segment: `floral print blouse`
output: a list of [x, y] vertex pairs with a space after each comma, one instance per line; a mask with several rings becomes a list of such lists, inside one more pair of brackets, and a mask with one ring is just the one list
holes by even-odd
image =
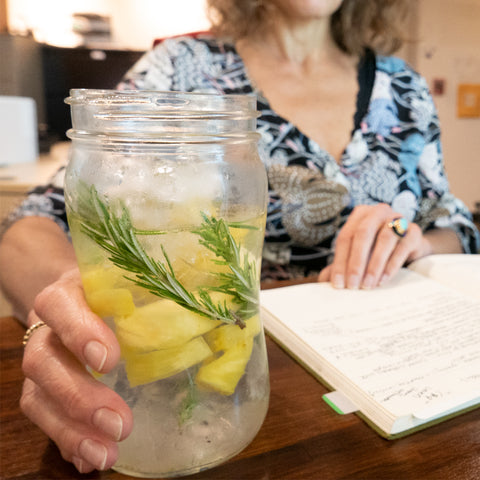
[[[449, 227], [456, 231], [466, 253], [476, 252], [479, 247], [479, 238], [470, 214], [464, 204], [450, 193], [443, 163], [438, 117], [425, 80], [403, 61], [394, 57], [378, 56], [368, 51], [358, 69], [359, 91], [351, 138], [343, 153], [340, 163], [288, 121], [275, 113], [261, 93], [254, 89], [242, 60], [232, 45], [206, 34], [166, 39], [145, 55], [134, 65], [120, 85], [119, 89], [165, 90], [226, 94], [257, 93], [259, 116], [258, 123], [260, 155], [267, 171], [269, 183], [269, 199], [262, 265], [262, 279], [285, 279], [317, 273], [331, 260], [337, 232], [356, 205], [386, 203], [409, 220], [418, 223], [423, 230], [439, 227]], [[67, 231], [62, 188], [53, 184], [33, 191], [13, 217], [32, 214], [51, 216]]]

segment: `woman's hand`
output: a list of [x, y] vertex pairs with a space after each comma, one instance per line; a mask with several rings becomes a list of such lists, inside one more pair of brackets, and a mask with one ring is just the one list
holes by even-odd
[[373, 288], [384, 283], [394, 275], [404, 264], [433, 253], [430, 241], [417, 224], [409, 223], [407, 231], [404, 237], [397, 235], [389, 225], [392, 220], [401, 216], [385, 203], [371, 206], [362, 205], [355, 208], [338, 234], [333, 262], [322, 271], [319, 276], [319, 281], [330, 281], [335, 288]]
[[96, 469], [101, 470], [110, 468], [117, 459], [117, 442], [127, 437], [133, 426], [132, 412], [120, 396], [95, 379], [86, 369], [87, 365], [96, 371], [103, 373], [110, 371], [120, 359], [119, 347], [114, 334], [102, 320], [90, 310], [86, 304], [78, 270], [74, 269], [61, 276], [59, 280], [43, 290], [36, 298], [34, 306], [28, 317], [29, 326], [43, 320], [47, 325], [34, 331], [26, 344], [23, 362], [23, 369], [26, 377], [20, 402], [23, 412], [57, 444], [64, 459], [73, 463], [82, 474]]

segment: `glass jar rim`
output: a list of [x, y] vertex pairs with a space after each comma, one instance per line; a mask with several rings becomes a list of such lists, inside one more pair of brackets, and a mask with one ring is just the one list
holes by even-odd
[[[156, 90], [119, 90], [97, 89], [70, 89], [70, 96], [63, 101], [72, 106], [111, 107], [117, 109], [123, 107], [133, 107], [137, 106], [145, 113], [158, 118], [163, 117], [178, 116], [181, 110], [183, 116], [196, 117], [200, 116], [207, 117], [211, 116], [216, 117], [222, 116], [246, 119], [258, 117], [256, 95], [252, 93], [240, 94], [228, 94], [193, 92], [166, 91]], [[122, 111], [124, 116], [129, 112]]]
[[66, 133], [70, 139], [107, 138], [115, 142], [150, 141], [157, 143], [205, 143], [229, 141], [249, 141], [259, 137], [256, 131], [256, 120], [259, 115], [256, 94], [224, 94], [168, 91], [136, 90], [120, 90], [72, 89], [65, 102], [71, 106], [72, 128]]

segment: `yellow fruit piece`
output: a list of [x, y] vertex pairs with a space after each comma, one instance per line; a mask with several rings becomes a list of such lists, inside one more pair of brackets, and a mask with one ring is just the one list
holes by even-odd
[[249, 337], [244, 341], [227, 350], [219, 357], [201, 366], [196, 377], [196, 383], [205, 388], [216, 391], [224, 395], [229, 395], [233, 394], [237, 385], [244, 373], [248, 362], [250, 358], [253, 346], [253, 338]]
[[[92, 268], [82, 272], [82, 281], [85, 292], [87, 296], [93, 292], [109, 289], [128, 289], [131, 293], [134, 303], [144, 303], [149, 300], [154, 301], [158, 298], [143, 288], [124, 277], [129, 273], [119, 268], [112, 266], [107, 267], [102, 267]], [[133, 312], [126, 312], [121, 315], [128, 315]]]
[[127, 288], [131, 290], [133, 294], [136, 290], [141, 291], [145, 291], [145, 289], [134, 284], [135, 283], [127, 279], [126, 276], [134, 277], [134, 275], [113, 265], [100, 265], [100, 266], [87, 269], [81, 272], [84, 290], [88, 292], [98, 290], [109, 288]]
[[207, 344], [202, 337], [198, 337], [178, 347], [144, 353], [134, 353], [130, 351], [124, 355], [126, 373], [131, 386], [133, 387], [152, 382], [172, 376], [196, 364], [201, 362], [213, 354]]
[[245, 241], [251, 230], [247, 228], [233, 227], [229, 227], [229, 231], [237, 245], [242, 247], [245, 245]]
[[203, 334], [219, 325], [220, 322], [201, 315], [196, 314], [184, 308], [169, 300], [161, 300], [136, 309], [133, 314], [127, 317], [115, 318], [116, 334], [122, 350], [133, 350], [137, 352], [145, 352], [176, 347], [184, 344], [193, 338]]
[[114, 288], [118, 279], [120, 276], [118, 269], [108, 268], [95, 268], [82, 272], [82, 282], [86, 293], [94, 292], [100, 290]]
[[233, 225], [230, 226], [229, 230], [237, 245], [248, 251], [252, 254], [252, 259], [261, 253], [262, 242], [259, 242], [259, 238], [262, 238], [265, 227], [266, 217], [266, 211], [264, 214], [247, 220], [243, 219], [237, 226]]
[[135, 311], [135, 306], [131, 292], [127, 289], [123, 288], [113, 288], [94, 291], [86, 292], [86, 296], [87, 302], [93, 312], [102, 317], [131, 315]]
[[237, 325], [223, 325], [209, 332], [204, 336], [211, 349], [215, 352], [231, 348], [240, 342], [244, 342], [249, 338], [255, 337], [261, 330], [260, 316], [256, 315], [245, 321], [245, 328], [241, 328]]

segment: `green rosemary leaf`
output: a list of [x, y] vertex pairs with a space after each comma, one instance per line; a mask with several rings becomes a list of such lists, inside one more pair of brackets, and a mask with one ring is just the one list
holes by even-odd
[[[196, 296], [187, 290], [178, 280], [166, 251], [162, 245], [162, 253], [166, 262], [161, 263], [148, 255], [138, 240], [137, 235], [151, 234], [152, 232], [137, 230], [133, 227], [128, 210], [124, 205], [120, 205], [120, 215], [116, 215], [114, 210], [106, 202], [102, 201], [95, 187], [82, 184], [79, 187], [79, 197], [77, 213], [82, 220], [82, 231], [110, 255], [109, 260], [118, 267], [136, 276], [124, 276], [130, 281], [159, 297], [172, 300], [186, 309], [202, 315], [228, 323], [234, 323], [244, 328], [244, 320], [258, 311], [258, 299], [256, 271], [254, 262], [249, 261], [248, 255], [244, 253], [242, 263], [240, 249], [230, 232], [229, 227], [224, 220], [202, 214], [203, 221], [200, 227], [192, 232], [200, 237], [198, 242], [217, 256], [212, 262], [221, 265], [227, 265], [230, 269], [230, 273], [216, 273], [220, 285], [209, 290], [230, 295], [233, 303], [240, 307], [235, 311], [229, 309], [225, 301], [215, 303], [206, 289], [200, 289]], [[240, 224], [234, 224], [234, 228], [240, 228]]]
[[193, 411], [198, 404], [198, 392], [195, 383], [189, 370], [187, 368], [186, 372], [188, 376], [188, 383], [187, 390], [185, 396], [180, 405], [180, 410], [178, 418], [179, 424], [181, 426], [187, 422], [193, 416]]

